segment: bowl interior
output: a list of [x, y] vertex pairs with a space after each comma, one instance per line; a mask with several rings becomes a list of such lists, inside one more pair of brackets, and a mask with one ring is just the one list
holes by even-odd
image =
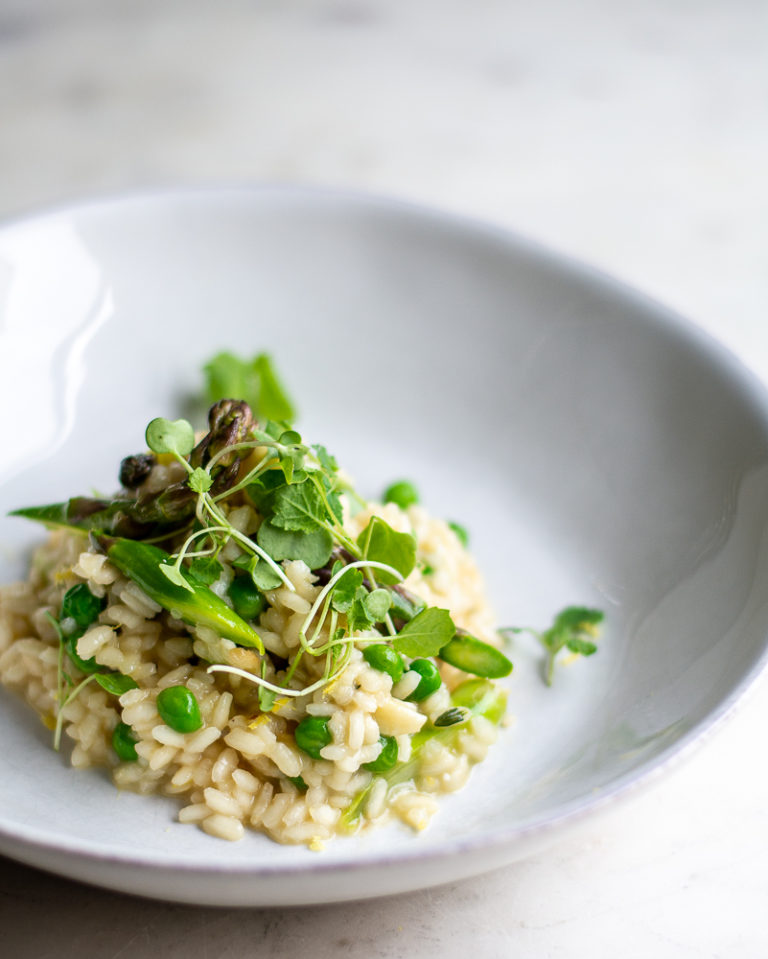
[[[109, 201], [27, 220], [0, 230], [0, 416], [5, 443], [0, 472], [1, 582], [19, 577], [41, 531], [4, 515], [10, 508], [115, 486], [120, 457], [142, 448], [144, 424], [155, 415], [201, 417], [199, 367], [217, 349], [271, 352], [298, 403], [303, 434], [330, 447], [370, 497], [401, 475], [414, 479], [431, 511], [467, 525], [501, 625], [546, 627], [559, 609], [573, 603], [601, 606], [608, 617], [598, 656], [557, 668], [552, 689], [542, 684], [538, 643], [524, 634], [513, 640], [510, 708], [515, 720], [463, 792], [448, 798], [429, 830], [417, 838], [398, 827], [337, 843], [324, 854], [323, 865], [438, 855], [464, 844], [514, 843], [516, 836], [590, 805], [651, 771], [726, 711], [765, 658], [768, 613], [765, 590], [768, 506], [768, 413], [762, 390], [722, 349], [656, 305], [612, 282], [492, 230], [375, 200], [288, 190], [219, 190]], [[70, 771], [48, 747], [48, 732], [4, 690], [0, 710], [8, 742], [1, 759], [2, 829], [33, 841], [148, 863], [174, 862], [199, 871], [319, 868], [317, 855], [251, 836], [234, 847], [174, 823], [174, 801], [118, 795], [102, 773]]]

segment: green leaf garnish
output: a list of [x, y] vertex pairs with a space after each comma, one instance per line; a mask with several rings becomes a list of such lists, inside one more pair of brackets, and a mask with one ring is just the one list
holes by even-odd
[[[365, 559], [380, 562], [390, 566], [399, 571], [404, 579], [408, 576], [415, 566], [416, 560], [416, 540], [411, 534], [395, 532], [381, 517], [373, 516], [359, 536], [357, 542]], [[389, 574], [382, 572], [377, 577], [382, 583], [392, 584], [397, 581]]]
[[596, 627], [604, 620], [604, 613], [599, 610], [582, 607], [567, 607], [556, 616], [553, 626], [539, 637], [548, 652], [545, 667], [545, 678], [548, 686], [552, 683], [555, 658], [564, 647], [576, 654], [587, 656], [594, 654], [597, 649], [594, 639], [596, 635]]
[[392, 642], [393, 648], [398, 652], [411, 658], [436, 656], [449, 642], [456, 633], [456, 628], [448, 611], [434, 607], [427, 607], [406, 623]]
[[189, 456], [195, 444], [194, 430], [190, 423], [183, 419], [171, 421], [161, 417], [152, 420], [147, 426], [145, 437], [148, 447], [157, 454], [170, 454], [182, 457]]
[[598, 629], [604, 618], [603, 611], [586, 607], [572, 606], [564, 609], [556, 616], [553, 624], [545, 633], [529, 628], [513, 627], [499, 629], [500, 634], [528, 632], [535, 636], [543, 645], [547, 653], [544, 665], [544, 678], [547, 685], [552, 685], [555, 660], [559, 652], [565, 648], [577, 655], [592, 656], [597, 650], [596, 640], [598, 633]]
[[338, 464], [336, 458], [327, 451], [326, 447], [321, 444], [313, 444], [312, 448], [314, 451], [322, 468], [329, 473], [335, 473], [338, 469]]
[[209, 586], [220, 578], [223, 571], [223, 566], [218, 560], [212, 557], [196, 557], [191, 561], [188, 572], [190, 576], [196, 579], [204, 585]]
[[300, 484], [281, 487], [274, 494], [271, 504], [271, 522], [282, 529], [309, 532], [325, 526], [330, 517], [317, 486], [314, 482], [306, 481]]
[[358, 589], [362, 586], [363, 580], [363, 574], [359, 569], [354, 568], [347, 571], [338, 581], [332, 592], [332, 607], [338, 612], [343, 613], [347, 613], [350, 609], [357, 595]]
[[204, 367], [208, 400], [212, 403], [224, 398], [243, 399], [260, 417], [271, 420], [292, 422], [296, 417], [295, 409], [276, 373], [269, 355], [263, 352], [248, 360], [241, 359], [229, 352], [221, 352], [212, 358]]
[[109, 693], [119, 697], [129, 690], [138, 688], [138, 684], [130, 677], [118, 672], [97, 674], [93, 677], [99, 685]]
[[327, 564], [333, 548], [333, 540], [331, 534], [324, 528], [317, 527], [311, 532], [296, 531], [283, 529], [268, 521], [262, 523], [257, 534], [257, 542], [275, 561], [290, 560], [303, 560], [310, 569], [319, 569]]
[[390, 592], [386, 589], [382, 588], [377, 588], [368, 594], [364, 600], [366, 611], [371, 619], [374, 623], [383, 622], [390, 608], [391, 604]]
[[188, 478], [187, 482], [191, 489], [198, 493], [205, 493], [209, 491], [213, 482], [211, 475], [204, 469], [198, 467], [192, 471]]

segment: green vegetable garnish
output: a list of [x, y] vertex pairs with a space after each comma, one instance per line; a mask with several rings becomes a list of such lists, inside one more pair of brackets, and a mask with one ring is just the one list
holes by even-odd
[[130, 677], [118, 672], [99, 673], [93, 677], [97, 683], [106, 691], [111, 694], [119, 697], [129, 690], [138, 688], [138, 684]]
[[328, 728], [329, 718], [318, 716], [306, 716], [296, 727], [294, 735], [297, 746], [311, 757], [318, 760], [322, 758], [320, 752], [322, 748], [330, 744], [333, 736]]
[[398, 745], [395, 736], [381, 736], [380, 741], [382, 748], [380, 754], [375, 760], [363, 764], [363, 768], [369, 771], [376, 773], [384, 772], [392, 768], [396, 765], [398, 758]]
[[422, 677], [416, 687], [406, 698], [409, 701], [420, 702], [439, 689], [442, 683], [441, 677], [439, 671], [433, 661], [428, 659], [414, 659], [410, 664], [408, 669], [416, 672]]
[[513, 667], [509, 659], [496, 648], [470, 635], [459, 632], [439, 651], [439, 658], [457, 668], [474, 675], [492, 679], [499, 678], [509, 675]]
[[542, 644], [547, 652], [544, 667], [544, 678], [547, 685], [552, 685], [555, 660], [559, 652], [565, 648], [577, 655], [592, 656], [598, 649], [594, 641], [598, 633], [598, 628], [604, 618], [604, 613], [600, 610], [583, 607], [571, 606], [558, 613], [552, 626], [545, 633], [526, 627], [512, 627], [499, 629], [500, 634], [528, 632], [535, 636]]
[[383, 497], [383, 502], [388, 503], [393, 503], [402, 509], [406, 509], [410, 506], [419, 503], [419, 495], [417, 489], [410, 481], [404, 480], [400, 480], [390, 485], [385, 491]]
[[174, 421], [170, 421], [164, 418], [156, 418], [151, 421], [146, 428], [145, 437], [148, 447], [156, 453], [161, 454], [171, 454], [181, 457], [186, 457], [191, 453], [195, 443], [194, 429], [188, 421], [181, 419]]
[[[416, 543], [412, 534], [395, 532], [385, 521], [374, 515], [356, 540], [364, 559], [373, 560], [391, 566], [399, 572], [404, 580], [416, 565]], [[397, 581], [391, 575], [381, 573], [378, 578], [383, 584], [391, 584]]]
[[294, 531], [279, 528], [269, 521], [264, 521], [257, 532], [257, 544], [276, 561], [287, 560], [302, 560], [311, 569], [321, 568], [328, 562], [333, 548], [332, 535], [325, 528], [317, 527], [310, 532]]
[[237, 614], [245, 620], [256, 620], [264, 610], [267, 604], [264, 596], [254, 583], [252, 577], [245, 575], [240, 575], [235, 577], [229, 588], [228, 593]]
[[456, 633], [456, 629], [448, 611], [433, 607], [428, 607], [420, 612], [405, 624], [393, 641], [393, 647], [399, 652], [409, 657], [424, 657], [435, 656], [446, 646]]
[[255, 648], [263, 654], [264, 648], [258, 633], [214, 593], [197, 581], [179, 572], [187, 585], [183, 586], [169, 580], [163, 570], [174, 568], [166, 564], [170, 557], [164, 551], [152, 545], [125, 539], [102, 540], [109, 559], [124, 575], [136, 582], [149, 597], [174, 615], [188, 623], [209, 626], [222, 636], [240, 645]]
[[435, 727], [446, 727], [458, 724], [466, 721], [471, 714], [465, 707], [452, 707], [444, 712], [434, 720]]
[[354, 602], [363, 583], [363, 572], [358, 568], [347, 569], [336, 584], [331, 595], [332, 608], [341, 613], [348, 613]]
[[266, 419], [291, 422], [296, 418], [295, 409], [275, 371], [270, 356], [265, 353], [258, 354], [250, 360], [244, 360], [228, 352], [221, 352], [212, 358], [204, 367], [209, 402], [213, 403], [224, 398], [236, 397], [245, 401], [259, 415]]
[[137, 740], [131, 727], [123, 722], [119, 722], [113, 732], [111, 740], [113, 749], [121, 761], [128, 762], [135, 761], [139, 758], [135, 747]]
[[81, 635], [95, 622], [105, 605], [105, 600], [93, 595], [86, 583], [79, 583], [68, 590], [65, 594], [62, 601], [61, 616], [62, 630], [66, 636], [71, 636], [76, 632]]
[[95, 621], [106, 604], [104, 599], [94, 596], [86, 583], [79, 583], [69, 589], [63, 596], [60, 620], [60, 626], [66, 652], [70, 660], [80, 672], [87, 674], [96, 673], [104, 668], [97, 663], [94, 657], [85, 660], [80, 657], [77, 651], [77, 642]]
[[190, 564], [188, 571], [190, 577], [198, 580], [202, 585], [209, 586], [220, 578], [223, 571], [223, 567], [221, 563], [213, 557], [196, 557]]
[[196, 731], [202, 727], [202, 719], [198, 702], [194, 694], [185, 685], [174, 685], [161, 690], [157, 697], [156, 703], [159, 714], [165, 724], [172, 729], [184, 734]]
[[371, 667], [389, 675], [394, 683], [398, 682], [404, 674], [405, 666], [403, 659], [397, 652], [385, 643], [376, 643], [364, 647], [362, 653], [364, 659]]

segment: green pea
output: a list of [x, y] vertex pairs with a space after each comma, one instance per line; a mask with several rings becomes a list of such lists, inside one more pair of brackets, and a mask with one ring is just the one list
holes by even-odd
[[329, 717], [313, 716], [307, 716], [297, 725], [294, 735], [297, 746], [311, 757], [315, 759], [321, 759], [320, 750], [332, 742], [332, 736], [328, 727]]
[[449, 643], [440, 650], [439, 658], [455, 667], [473, 675], [495, 679], [509, 675], [513, 667], [509, 659], [496, 648], [468, 634], [458, 632]]
[[92, 594], [87, 584], [81, 583], [70, 588], [63, 597], [61, 611], [62, 631], [67, 635], [71, 635], [78, 631], [80, 636], [97, 619], [105, 604], [105, 600]]
[[448, 526], [455, 534], [464, 548], [467, 548], [469, 543], [469, 534], [466, 528], [460, 524], [454, 521], [449, 521]]
[[124, 722], [120, 722], [115, 728], [112, 735], [112, 746], [119, 759], [125, 762], [136, 761], [138, 757], [135, 747], [137, 740], [131, 727]]
[[417, 686], [406, 698], [409, 701], [419, 702], [425, 699], [438, 689], [439, 689], [442, 683], [440, 674], [436, 666], [432, 660], [426, 659], [415, 659], [410, 664], [408, 668], [420, 674], [422, 678]]
[[156, 703], [158, 711], [165, 724], [175, 731], [182, 733], [191, 733], [202, 727], [202, 720], [198, 703], [193, 693], [185, 685], [175, 685], [164, 689], [158, 694]]
[[364, 659], [372, 668], [389, 674], [395, 684], [404, 675], [405, 667], [403, 659], [396, 651], [386, 644], [377, 642], [364, 648], [362, 654]]
[[382, 735], [379, 740], [382, 747], [380, 754], [376, 759], [370, 762], [363, 764], [363, 768], [375, 773], [384, 772], [394, 767], [398, 760], [398, 745], [395, 737]]
[[383, 499], [385, 503], [393, 503], [404, 509], [419, 502], [419, 494], [415, 486], [410, 482], [406, 480], [401, 480], [390, 485], [384, 492]]
[[306, 792], [309, 788], [301, 775], [294, 777], [287, 777], [288, 781], [292, 783], [297, 790], [302, 793]]
[[245, 620], [255, 621], [266, 608], [266, 600], [264, 596], [254, 583], [250, 575], [236, 577], [231, 584], [228, 591], [236, 613]]
[[63, 597], [60, 618], [60, 627], [65, 640], [64, 645], [68, 656], [77, 669], [86, 674], [97, 672], [102, 668], [92, 657], [84, 661], [77, 653], [77, 641], [97, 619], [105, 604], [105, 600], [92, 594], [86, 583], [80, 583], [70, 588]]

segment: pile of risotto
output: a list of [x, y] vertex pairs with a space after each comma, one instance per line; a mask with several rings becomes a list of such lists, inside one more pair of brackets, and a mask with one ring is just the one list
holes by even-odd
[[80, 497], [15, 513], [46, 524], [51, 536], [35, 553], [28, 581], [0, 588], [0, 681], [22, 693], [50, 729], [55, 749], [67, 741], [73, 767], [108, 766], [119, 788], [180, 797], [179, 819], [222, 839], [239, 840], [250, 827], [278, 841], [321, 849], [327, 840], [395, 817], [416, 830], [424, 829], [437, 807], [436, 796], [460, 789], [495, 739], [507, 697], [494, 680], [509, 673], [477, 567], [466, 549], [462, 529], [426, 513], [410, 483], [396, 483], [378, 505], [362, 501], [325, 447], [309, 446], [287, 422], [258, 421], [243, 401], [223, 400], [211, 407], [208, 432], [197, 435], [186, 421], [152, 420], [146, 431], [148, 451], [122, 460], [119, 492], [111, 499]]

